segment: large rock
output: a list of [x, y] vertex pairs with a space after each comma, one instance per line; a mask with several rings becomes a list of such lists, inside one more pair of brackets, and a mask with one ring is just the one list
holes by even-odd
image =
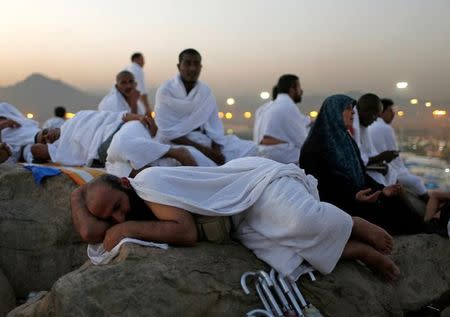
[[8, 279], [18, 297], [24, 297], [31, 291], [49, 290], [55, 281], [61, 276], [80, 266], [86, 259], [86, 245], [82, 243], [71, 222], [70, 209], [70, 193], [76, 186], [67, 176], [62, 175], [45, 179], [42, 185], [36, 185], [30, 172], [18, 165], [11, 166], [3, 164], [0, 169], [0, 267]]
[[111, 265], [97, 266], [87, 263], [78, 270], [68, 274], [57, 281], [49, 294], [39, 301], [22, 305], [7, 316], [142, 316], [244, 316], [247, 311], [260, 305], [255, 294], [245, 295], [240, 286], [240, 276], [246, 271], [258, 269], [266, 269], [265, 265], [254, 257], [248, 250], [237, 244], [217, 245], [206, 243], [200, 243], [194, 248], [172, 248], [168, 250], [152, 249], [127, 245], [123, 247], [119, 256]]
[[15, 307], [15, 296], [12, 288], [8, 281], [0, 269], [0, 317], [4, 316]]

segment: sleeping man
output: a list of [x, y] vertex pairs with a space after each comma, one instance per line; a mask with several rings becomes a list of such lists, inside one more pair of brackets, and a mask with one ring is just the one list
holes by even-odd
[[[199, 239], [193, 214], [208, 216], [232, 216], [235, 238], [279, 272], [296, 280], [298, 276], [297, 268], [305, 260], [323, 274], [331, 273], [340, 258], [358, 259], [388, 280], [395, 280], [400, 272], [394, 262], [387, 256], [392, 250], [393, 240], [384, 230], [360, 218], [352, 217], [333, 205], [320, 201], [317, 190], [317, 181], [293, 164], [283, 164], [262, 158], [253, 157], [233, 160], [220, 167], [154, 167], [143, 170], [133, 178], [120, 178], [106, 174], [75, 190], [71, 197], [72, 219], [83, 240], [89, 243], [103, 243], [106, 250], [111, 250], [122, 238], [129, 237], [142, 240], [163, 242], [183, 246], [191, 246]], [[153, 220], [135, 221], [127, 219], [136, 211], [152, 214]]]
[[[84, 166], [101, 167], [106, 164], [107, 171], [118, 176], [130, 176], [148, 165], [196, 165], [201, 164], [210, 166], [215, 164], [194, 149], [189, 149], [182, 147], [173, 147], [159, 142], [151, 136], [149, 130], [150, 124], [147, 117], [140, 115], [124, 112], [94, 111], [89, 110], [78, 112], [75, 117], [65, 122], [61, 129], [45, 129], [37, 135], [37, 143], [30, 148], [35, 160], [42, 161], [49, 161], [68, 166]], [[166, 158], [172, 158], [168, 162]]]

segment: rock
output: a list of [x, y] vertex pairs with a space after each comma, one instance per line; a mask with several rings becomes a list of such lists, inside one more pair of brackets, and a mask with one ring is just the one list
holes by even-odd
[[261, 306], [255, 294], [245, 295], [240, 286], [240, 277], [245, 271], [261, 269], [267, 269], [265, 265], [243, 247], [235, 243], [216, 245], [208, 243], [200, 243], [192, 248], [171, 248], [167, 250], [153, 249], [127, 245], [123, 247], [119, 256], [110, 264], [102, 266], [94, 266], [88, 262], [81, 268], [60, 278], [53, 287], [50, 293], [37, 302], [20, 306], [11, 312], [9, 316], [111, 316], [244, 316], [247, 311]]
[[352, 261], [340, 261], [333, 273], [326, 276], [319, 276], [315, 283], [302, 276], [300, 284], [305, 295], [325, 316], [403, 316], [404, 312], [416, 311], [433, 301], [437, 300], [441, 295], [450, 290], [450, 250], [449, 241], [436, 235], [421, 235], [396, 238], [393, 258], [402, 272], [401, 278], [391, 285], [384, 283], [362, 265]]
[[8, 279], [18, 297], [24, 297], [31, 291], [49, 290], [55, 281], [61, 276], [79, 267], [86, 259], [86, 245], [82, 243], [71, 222], [70, 209], [70, 193], [76, 186], [67, 176], [62, 175], [45, 179], [42, 185], [36, 185], [30, 172], [19, 165], [10, 165], [2, 164], [0, 170], [0, 267]]
[[4, 275], [2, 271], [0, 269], [0, 316], [4, 316], [15, 307], [15, 296], [12, 288], [7, 279]]

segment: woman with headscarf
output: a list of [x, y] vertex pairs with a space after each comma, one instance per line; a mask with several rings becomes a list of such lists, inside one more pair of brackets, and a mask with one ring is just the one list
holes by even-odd
[[384, 186], [377, 183], [366, 174], [365, 168], [357, 145], [348, 131], [352, 127], [355, 100], [345, 95], [334, 95], [325, 100], [316, 121], [307, 138], [302, 148], [299, 161], [300, 167], [318, 179], [318, 187], [321, 200], [329, 202], [339, 207], [353, 216], [359, 216], [384, 228], [392, 234], [411, 234], [423, 232], [423, 220], [397, 197], [401, 190], [400, 185]]

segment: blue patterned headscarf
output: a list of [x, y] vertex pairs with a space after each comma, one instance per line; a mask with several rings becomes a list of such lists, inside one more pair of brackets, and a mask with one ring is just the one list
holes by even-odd
[[[358, 147], [344, 125], [343, 116], [343, 111], [350, 105], [354, 105], [357, 101], [345, 95], [334, 95], [325, 99], [321, 108], [318, 116], [302, 148], [300, 159], [300, 166], [305, 169], [308, 173], [315, 174], [315, 170], [309, 170], [309, 166], [314, 166], [313, 161], [319, 157], [321, 160], [326, 162], [326, 173], [337, 174], [348, 178], [355, 187], [362, 188], [365, 186], [365, 172]], [[322, 174], [325, 171], [321, 170]]]

